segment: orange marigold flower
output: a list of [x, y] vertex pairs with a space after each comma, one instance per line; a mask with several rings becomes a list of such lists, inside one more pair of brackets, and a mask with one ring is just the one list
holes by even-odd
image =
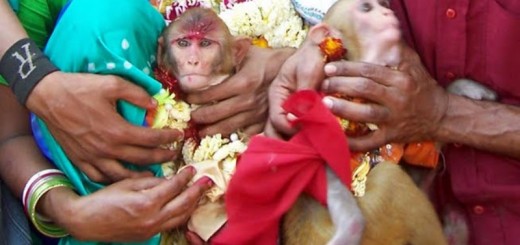
[[342, 59], [347, 52], [347, 51], [343, 46], [342, 40], [338, 38], [331, 37], [327, 37], [318, 45], [325, 56], [326, 60], [326, 62], [332, 61], [336, 61]]

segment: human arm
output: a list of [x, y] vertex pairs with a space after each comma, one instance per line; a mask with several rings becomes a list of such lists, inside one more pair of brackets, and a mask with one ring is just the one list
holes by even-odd
[[222, 83], [211, 87], [201, 92], [189, 94], [187, 98], [188, 102], [196, 104], [206, 104], [192, 113], [193, 120], [197, 123], [205, 125], [201, 130], [201, 135], [211, 135], [217, 133], [221, 133], [227, 135], [234, 132], [238, 129], [243, 129], [245, 133], [252, 135], [262, 131], [266, 122], [268, 105], [267, 98], [267, 90], [283, 63], [295, 50], [290, 48], [278, 49], [267, 49], [255, 47], [251, 47], [242, 67], [238, 69], [237, 73]]
[[[106, 188], [87, 196], [81, 197], [70, 189], [62, 187], [52, 189], [40, 199], [37, 210], [57, 223], [78, 239], [105, 241], [118, 241], [143, 240], [158, 232], [168, 230], [186, 222], [204, 191], [209, 187], [207, 183], [202, 181], [186, 189], [186, 185], [194, 174], [188, 170], [177, 175], [170, 180], [160, 179], [152, 177], [144, 177], [125, 180], [111, 185]], [[13, 96], [6, 87], [0, 85], [0, 113], [2, 117], [0, 124], [0, 177], [20, 199], [26, 182], [36, 173], [45, 169], [54, 168], [42, 156], [35, 144], [30, 131], [28, 113], [23, 107], [16, 102]]]
[[[172, 159], [176, 153], [158, 147], [159, 145], [175, 141], [181, 134], [176, 130], [160, 130], [134, 126], [125, 121], [116, 111], [114, 103], [118, 100], [125, 100], [136, 105], [147, 109], [155, 107], [155, 102], [143, 89], [119, 77], [88, 74], [74, 74], [55, 71], [43, 77], [30, 93], [25, 106], [45, 121], [53, 135], [62, 146], [71, 160], [75, 164], [94, 181], [103, 182], [109, 182], [129, 177], [142, 175], [128, 170], [114, 159], [140, 164], [161, 162]], [[4, 29], [5, 35], [0, 36], [0, 57], [3, 57], [8, 48], [21, 39], [28, 37], [10, 8], [6, 1], [0, 1], [0, 24]]]
[[377, 123], [379, 130], [365, 137], [348, 139], [352, 150], [367, 150], [388, 142], [409, 142], [428, 139], [449, 143], [463, 144], [479, 149], [502, 154], [519, 159], [520, 126], [516, 123], [520, 118], [520, 110], [517, 106], [506, 105], [494, 102], [472, 100], [464, 97], [447, 93], [428, 73], [422, 65], [418, 56], [413, 50], [406, 48], [403, 54], [403, 62], [396, 71], [385, 67], [366, 64], [340, 61], [326, 67], [326, 73], [332, 77], [324, 83], [324, 90], [328, 92], [341, 92], [352, 96], [366, 98], [376, 103], [360, 104], [328, 97], [333, 112], [348, 119]]

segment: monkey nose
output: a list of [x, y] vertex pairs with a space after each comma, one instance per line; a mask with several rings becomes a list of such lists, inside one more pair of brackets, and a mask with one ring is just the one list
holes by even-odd
[[193, 66], [197, 66], [199, 63], [199, 61], [197, 60], [188, 60], [188, 64]]

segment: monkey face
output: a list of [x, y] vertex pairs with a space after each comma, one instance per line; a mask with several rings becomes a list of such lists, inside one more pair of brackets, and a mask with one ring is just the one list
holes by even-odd
[[361, 36], [369, 37], [371, 39], [381, 41], [382, 43], [397, 42], [400, 38], [399, 23], [393, 11], [389, 8], [389, 4], [388, 0], [355, 0], [353, 4], [350, 5], [351, 17], [354, 24], [355, 31], [362, 34]]
[[210, 86], [212, 82], [212, 77], [217, 74], [224, 55], [222, 54], [219, 42], [203, 37], [182, 37], [172, 41], [170, 51], [176, 65], [174, 68], [176, 77], [179, 81], [182, 90], [186, 92], [198, 91], [206, 88]]

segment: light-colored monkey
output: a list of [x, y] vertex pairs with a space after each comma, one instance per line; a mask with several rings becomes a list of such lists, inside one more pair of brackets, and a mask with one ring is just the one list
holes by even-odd
[[[434, 244], [446, 244], [442, 231], [441, 225], [433, 208], [427, 197], [417, 187], [408, 175], [397, 164], [386, 162], [381, 162], [374, 167], [367, 176], [365, 196], [355, 197], [365, 221], [365, 225], [359, 244]], [[323, 22], [312, 28], [304, 46], [316, 48], [326, 36], [340, 37], [347, 51], [346, 59], [354, 61], [367, 62], [398, 69], [401, 61], [402, 43], [400, 39], [399, 24], [387, 1], [367, 0], [340, 0], [333, 5], [326, 15]], [[332, 221], [342, 218], [346, 219], [357, 210], [344, 210], [330, 209], [329, 211], [311, 198], [304, 196], [298, 200], [294, 207], [286, 216], [284, 220], [282, 241], [286, 244], [325, 244], [329, 242], [336, 244], [358, 244], [348, 239], [339, 241], [332, 239], [333, 235], [346, 238], [360, 231], [353, 225], [345, 227], [337, 224], [335, 229]], [[313, 56], [318, 66], [316, 70], [324, 79], [323, 66], [320, 62], [320, 57]], [[328, 202], [329, 207], [340, 200], [333, 201], [329, 197]], [[335, 187], [329, 184], [329, 188]]]

